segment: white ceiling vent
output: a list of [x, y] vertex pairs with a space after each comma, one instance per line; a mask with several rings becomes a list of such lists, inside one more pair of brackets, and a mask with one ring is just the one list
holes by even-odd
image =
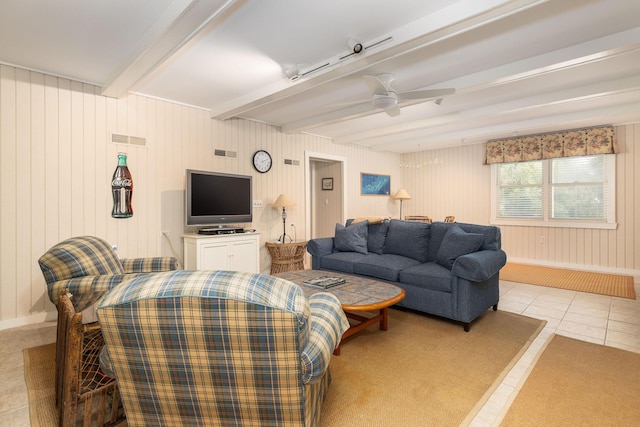
[[112, 133], [111, 140], [112, 143], [133, 145], [146, 147], [146, 138]]

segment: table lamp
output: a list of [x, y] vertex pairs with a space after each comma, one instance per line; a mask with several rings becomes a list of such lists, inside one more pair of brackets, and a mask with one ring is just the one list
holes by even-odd
[[400, 200], [400, 219], [402, 219], [402, 213], [403, 201], [411, 199], [411, 197], [404, 188], [402, 188], [395, 194], [394, 199], [399, 200]]
[[[273, 208], [282, 208], [283, 233], [279, 238], [278, 241], [284, 244], [287, 236], [286, 233], [286, 220], [287, 216], [286, 211], [286, 207], [295, 206], [296, 204], [288, 195], [284, 194], [280, 194], [276, 200], [273, 204]], [[289, 236], [290, 241], [292, 241], [291, 237]]]

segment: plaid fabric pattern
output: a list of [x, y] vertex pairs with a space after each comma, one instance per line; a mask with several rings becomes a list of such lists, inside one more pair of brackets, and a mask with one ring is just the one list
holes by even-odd
[[90, 236], [82, 236], [68, 239], [57, 244], [48, 250], [38, 261], [47, 284], [76, 277], [104, 275], [124, 274], [124, 270], [116, 255], [110, 245], [102, 239]]
[[120, 260], [125, 273], [140, 273], [163, 272], [177, 269], [177, 260], [172, 257], [149, 257], [145, 258], [138, 258], [126, 259]]
[[[349, 323], [341, 308], [338, 298], [332, 294], [320, 292], [313, 295], [309, 298], [309, 302], [313, 321], [311, 325], [310, 337], [307, 346], [305, 347], [301, 356], [302, 360], [303, 378], [303, 382], [313, 382], [318, 380], [328, 368], [332, 352], [338, 345], [344, 332], [349, 328]], [[335, 309], [339, 310], [342, 316], [335, 316]]]
[[[99, 238], [91, 236], [80, 236], [71, 238], [58, 243], [41, 256], [38, 262], [46, 282], [49, 297], [52, 302], [57, 305], [60, 293], [63, 289], [68, 289], [74, 296], [72, 300], [76, 311], [81, 311], [98, 301], [106, 292], [126, 279], [133, 277], [138, 274], [177, 269], [177, 260], [172, 257], [162, 257], [131, 259], [121, 261], [107, 242]], [[138, 273], [133, 275], [126, 273]]]
[[[318, 424], [321, 406], [329, 383], [328, 361], [317, 360], [331, 354], [334, 346], [325, 351], [318, 349], [334, 340], [323, 336], [323, 326], [316, 326], [316, 316], [334, 320], [338, 327], [329, 327], [326, 333], [332, 335], [347, 321], [338, 302], [330, 299], [314, 302], [311, 306], [298, 286], [285, 280], [266, 275], [221, 271], [176, 271], [134, 278], [113, 289], [100, 302], [97, 312], [109, 353], [103, 359], [103, 367], [108, 370], [110, 365], [118, 381], [130, 426], [155, 425], [309, 426]], [[304, 352], [317, 358], [309, 365], [301, 359]], [[313, 371], [313, 381], [305, 382], [304, 368]]]

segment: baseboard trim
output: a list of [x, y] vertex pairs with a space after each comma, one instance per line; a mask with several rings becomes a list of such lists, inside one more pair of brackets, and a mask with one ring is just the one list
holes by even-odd
[[35, 324], [57, 320], [57, 311], [50, 311], [48, 312], [41, 312], [29, 315], [6, 320], [0, 321], [0, 330], [8, 329]]
[[634, 269], [628, 269], [612, 268], [599, 266], [576, 264], [552, 262], [547, 261], [515, 258], [509, 257], [507, 262], [530, 265], [534, 265], [546, 267], [560, 268], [602, 273], [624, 275], [632, 276], [634, 280], [634, 283], [640, 283], [640, 270]]

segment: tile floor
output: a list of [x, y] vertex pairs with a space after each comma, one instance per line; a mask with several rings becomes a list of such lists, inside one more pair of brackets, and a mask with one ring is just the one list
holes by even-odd
[[[499, 386], [472, 422], [473, 427], [498, 426], [525, 381], [531, 367], [546, 342], [554, 333], [560, 335], [640, 353], [640, 299], [633, 300], [523, 284], [501, 281], [499, 309], [547, 321], [546, 326]], [[640, 297], [640, 286], [635, 284], [636, 295]]]
[[[501, 281], [501, 296], [499, 309], [546, 320], [547, 325], [507, 376], [472, 422], [472, 426], [481, 427], [498, 425], [525, 379], [530, 367], [545, 343], [554, 333], [588, 341], [620, 348], [640, 353], [640, 300], [632, 300]], [[0, 426], [30, 426], [27, 393], [24, 377], [22, 349], [54, 342], [56, 332], [55, 321], [0, 331], [0, 419]], [[640, 296], [640, 286], [636, 283], [636, 293]]]

